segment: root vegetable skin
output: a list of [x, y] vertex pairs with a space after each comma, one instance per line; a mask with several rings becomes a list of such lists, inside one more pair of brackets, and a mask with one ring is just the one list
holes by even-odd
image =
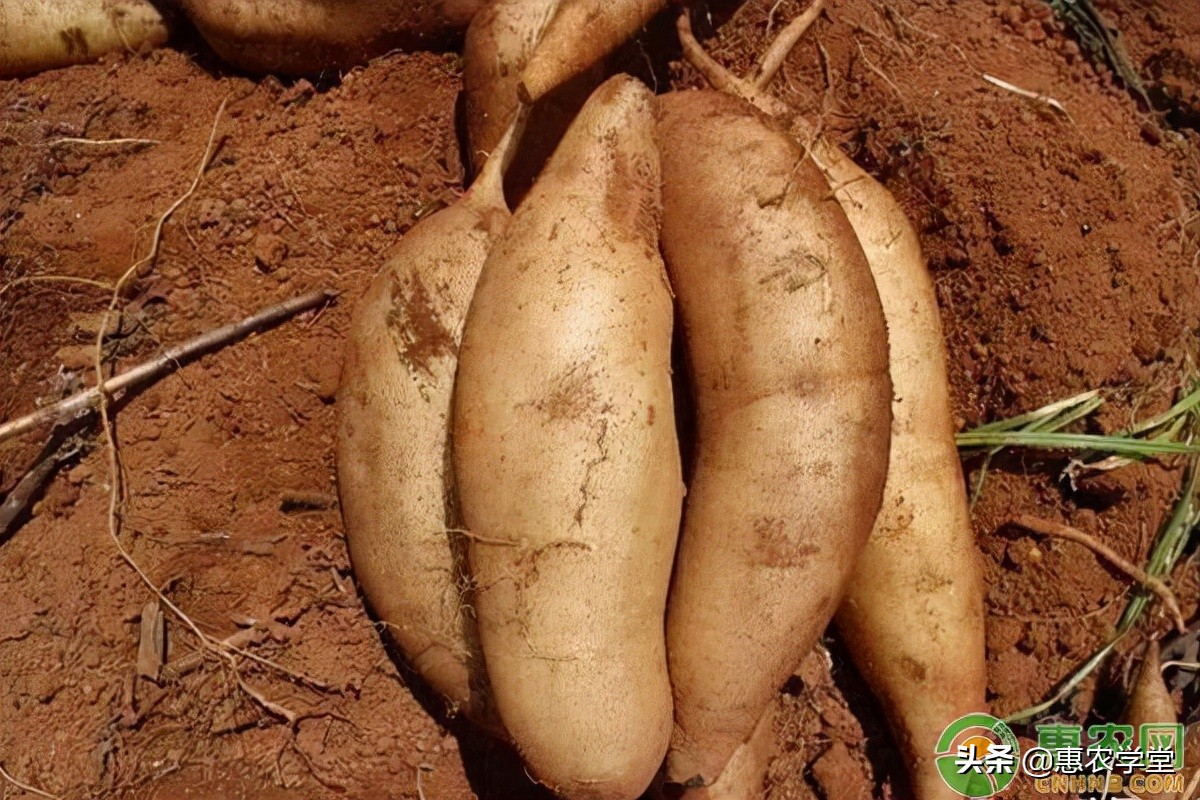
[[466, 27], [485, 0], [177, 0], [191, 21], [222, 59], [241, 69], [256, 73], [313, 74], [360, 65], [395, 48], [435, 43]]
[[[971, 525], [968, 500], [954, 433], [948, 359], [936, 294], [915, 230], [893, 195], [834, 145], [821, 138], [812, 144], [813, 157], [829, 181], [867, 256], [888, 323], [890, 372], [894, 386], [892, 444], [883, 504], [871, 536], [855, 570], [835, 620], [854, 661], [884, 709], [908, 765], [917, 800], [959, 800], [940, 775], [932, 755], [945, 725], [965, 714], [987, 710], [983, 570]], [[792, 120], [800, 139], [808, 142], [814, 134], [807, 122]]]
[[881, 511], [837, 616], [837, 625], [856, 664], [882, 704], [909, 764], [916, 798], [952, 800], [957, 797], [943, 781], [932, 758], [938, 737], [947, 724], [966, 713], [984, 710], [987, 683], [983, 607], [983, 581], [953, 429], [947, 361], [935, 292], [914, 231], [892, 195], [831, 145], [822, 143], [813, 148], [868, 257], [889, 326], [890, 369], [894, 386], [892, 444], [888, 477]]
[[106, 53], [156, 47], [166, 43], [168, 31], [162, 16], [151, 3], [140, 0], [5, 0], [0, 5], [0, 77], [11, 77], [95, 60]]
[[819, 637], [834, 612], [880, 506], [888, 456], [891, 390], [883, 314], [863, 251], [818, 169], [778, 125], [741, 100], [718, 92], [679, 92], [660, 98], [658, 128], [663, 164], [664, 219], [662, 245], [680, 309], [697, 413], [697, 461], [689, 492], [666, 622], [677, 723], [667, 763], [667, 779], [694, 786], [711, 784], [755, 727], [779, 687]]
[[1142, 724], [1153, 723], [1176, 723], [1177, 719], [1175, 704], [1162, 676], [1161, 667], [1161, 653], [1159, 645], [1155, 642], [1148, 647], [1123, 716], [1125, 722], [1139, 728]]
[[631, 37], [668, 4], [666, 0], [562, 0], [558, 12], [547, 27], [541, 40], [521, 74], [520, 92], [524, 101], [533, 102], [575, 76], [585, 72]]
[[738, 747], [721, 774], [711, 786], [685, 790], [680, 796], [680, 800], [762, 800], [765, 796], [765, 783], [768, 770], [777, 751], [774, 727], [775, 707], [772, 703], [757, 725], [749, 740]]
[[954, 436], [946, 353], [935, 291], [914, 229], [892, 194], [781, 102], [755, 86], [733, 77], [702, 51], [681, 16], [679, 31], [686, 56], [717, 87], [742, 97], [778, 119], [788, 121], [798, 140], [807, 143], [852, 226], [870, 265], [888, 324], [890, 369], [894, 387], [892, 441], [888, 477], [880, 514], [837, 615], [837, 624], [855, 662], [883, 706], [905, 756], [917, 800], [955, 800], [956, 796], [943, 782], [931, 757], [941, 732], [950, 721], [967, 713], [986, 710], [986, 666], [982, 570], [970, 523], [967, 498]]
[[682, 484], [670, 381], [671, 301], [657, 247], [659, 170], [648, 89], [621, 75], [603, 84], [589, 100], [486, 263], [464, 332], [454, 413], [455, 462], [465, 520], [471, 531], [470, 566], [478, 586], [476, 605], [484, 653], [499, 715], [534, 776], [565, 798], [631, 800], [642, 793], [660, 766], [672, 723], [662, 622], [680, 513]]
[[[464, 47], [463, 79], [467, 136], [472, 164], [476, 172], [480, 170], [520, 107], [518, 88], [521, 71], [562, 0], [496, 0], [477, 13], [468, 30]], [[531, 110], [528, 128], [538, 132], [522, 142], [506, 175], [507, 192], [515, 201], [524, 196], [591, 92], [601, 81], [599, 70], [592, 68], [571, 79], [538, 101]]]
[[[1161, 670], [1161, 651], [1157, 642], [1152, 642], [1147, 649], [1123, 716], [1125, 723], [1134, 726], [1135, 732], [1140, 733], [1140, 725], [1152, 723], [1176, 723], [1178, 719], [1174, 701], [1164, 681]], [[1152, 793], [1144, 792], [1138, 796], [1152, 800], [1175, 800], [1179, 795], [1174, 792]], [[1185, 744], [1185, 767], [1191, 766], [1187, 762], [1186, 743]]]
[[472, 162], [478, 172], [516, 113], [520, 103], [517, 93], [520, 71], [562, 0], [495, 0], [477, 14], [468, 29], [464, 46], [463, 84], [465, 96], [467, 129]]
[[340, 497], [352, 565], [363, 592], [413, 668], [451, 705], [493, 729], [474, 621], [464, 604], [465, 562], [449, 448], [452, 393], [463, 320], [489, 249], [510, 218], [500, 187], [502, 155], [498, 155], [474, 186], [456, 203], [419, 223], [400, 241], [356, 308], [351, 325], [338, 400], [340, 419], [336, 448]]

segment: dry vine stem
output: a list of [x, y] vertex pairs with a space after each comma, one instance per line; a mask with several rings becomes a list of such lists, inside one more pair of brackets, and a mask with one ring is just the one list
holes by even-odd
[[106, 380], [98, 387], [90, 388], [24, 416], [0, 425], [0, 442], [33, 430], [45, 424], [68, 420], [97, 407], [102, 394], [107, 398], [113, 398], [122, 392], [138, 387], [171, 373], [198, 356], [275, 325], [296, 314], [318, 307], [335, 299], [335, 293], [328, 291], [317, 291], [272, 306], [240, 321], [207, 332], [167, 350], [155, 359]]
[[52, 148], [65, 145], [116, 146], [128, 145], [143, 146], [156, 145], [160, 143], [158, 140], [138, 138], [91, 139], [75, 137], [63, 137], [48, 142], [46, 146]]
[[1065, 539], [1085, 546], [1108, 561], [1131, 578], [1159, 597], [1166, 607], [1180, 633], [1184, 633], [1188, 630], [1180, 607], [1173, 591], [1161, 580], [1148, 574], [1144, 570], [1118, 554], [1108, 546], [1086, 533], [1072, 527], [1028, 515], [1022, 515], [1012, 520], [1012, 524], [1038, 534]]
[[6, 535], [10, 527], [28, 506], [31, 500], [60, 465], [81, 452], [83, 445], [72, 438], [68, 438], [49, 451], [23, 476], [0, 504], [0, 536]]

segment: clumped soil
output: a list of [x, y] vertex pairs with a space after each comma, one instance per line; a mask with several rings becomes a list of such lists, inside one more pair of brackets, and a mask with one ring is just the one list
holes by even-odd
[[[319, 85], [239, 77], [183, 46], [0, 83], [0, 286], [29, 275], [60, 275], [110, 283], [147, 249], [155, 221], [192, 182], [221, 101], [217, 151], [200, 185], [165, 227], [160, 258], [131, 288], [131, 309], [110, 347], [127, 366], [198, 333], [315, 288], [340, 292], [340, 302], [193, 363], [127, 402], [115, 417], [129, 498], [122, 541], [153, 583], [209, 633], [221, 638], [256, 624], [255, 652], [284, 670], [242, 660], [236, 673], [216, 657], [162, 686], [135, 678], [141, 613], [151, 593], [122, 560], [108, 533], [109, 475], [100, 441], [58, 473], [19, 530], [0, 544], [0, 766], [26, 783], [61, 796], [514, 798], [537, 795], [509, 753], [446, 717], [395, 663], [354, 586], [336, 505], [332, 444], [341, 348], [351, 308], [393, 243], [421, 216], [460, 195], [464, 183], [457, 110], [461, 66], [456, 53], [396, 53]], [[1098, 387], [1115, 398], [1090, 429], [1110, 432], [1169, 405], [1200, 331], [1197, 162], [1194, 0], [1109, 4], [1135, 65], [1175, 104], [1168, 124], [1159, 125], [1103, 70], [1092, 66], [1041, 3], [836, 0], [793, 54], [774, 90], [811, 116], [896, 194], [920, 230], [944, 316], [958, 424], [965, 428]], [[1021, 512], [1072, 524], [1140, 563], [1173, 501], [1181, 474], [1174, 463], [1134, 466], [1074, 486], [1060, 479], [1064, 458], [1025, 452], [999, 460], [974, 510], [974, 526], [987, 567], [990, 699], [1001, 714], [1036, 703], [1105, 639], [1130, 592], [1128, 581], [1080, 546], [1032, 537], [1008, 524]], [[833, 637], [800, 670], [779, 699], [781, 751], [768, 776], [771, 798], [906, 796], [903, 778], [878, 711]], [[0, 419], [10, 418], [86, 385], [105, 292], [87, 283], [22, 283], [0, 290]], [[745, 73], [777, 27], [800, 9], [796, 0], [716, 5], [703, 35], [716, 58]], [[671, 59], [668, 19], [625, 54], [629, 66], [652, 62], [661, 88], [701, 85], [697, 75]], [[0, 491], [8, 491], [36, 458], [44, 440], [34, 436], [0, 445]], [[197, 650], [195, 638], [168, 613], [166, 659], [173, 662]], [[984, 82], [984, 73], [1059, 100], [1068, 114]], [[1100, 708], [1118, 707], [1122, 656], [1096, 690]], [[1185, 614], [1194, 616], [1198, 591], [1195, 569], [1175, 575]], [[65, 137], [151, 139], [154, 143], [94, 145], [54, 142]]]

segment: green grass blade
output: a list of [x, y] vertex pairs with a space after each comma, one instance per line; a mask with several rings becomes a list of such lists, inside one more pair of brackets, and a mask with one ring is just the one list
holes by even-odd
[[1026, 426], [1025, 430], [1032, 431], [1036, 430], [1051, 432], [1060, 430], [1077, 421], [1085, 418], [1102, 406], [1105, 401], [1101, 398], [1097, 397], [1057, 416], [1051, 418], [1042, 423], [1037, 423]]
[[1030, 424], [1049, 419], [1078, 406], [1098, 400], [1097, 407], [1104, 402], [1098, 390], [1091, 390], [1015, 417], [995, 421], [976, 427], [973, 432], [1014, 430]]
[[1195, 409], [1200, 408], [1200, 389], [1197, 389], [1184, 397], [1165, 412], [1150, 419], [1136, 425], [1130, 432], [1135, 435], [1145, 433], [1173, 422], [1179, 421], [1182, 417]]
[[[975, 429], [974, 433], [1008, 430], [1012, 429], [1015, 423], [1023, 424], [1026, 431], [1042, 431], [1053, 432], [1089, 415], [1103, 404], [1104, 400], [1096, 389], [1044, 407], [1035, 411], [1010, 420], [1002, 420]], [[981, 464], [969, 500], [969, 507], [973, 509], [982, 493], [983, 487], [993, 458], [1003, 450], [1004, 446], [998, 446], [989, 450]]]
[[1027, 448], [1061, 450], [1083, 450], [1092, 452], [1141, 457], [1152, 457], [1166, 455], [1183, 455], [1200, 453], [1200, 445], [1174, 441], [1149, 440], [1132, 437], [1033, 431], [1019, 431], [980, 432], [976, 430], [956, 435], [956, 443], [961, 448], [1023, 447]]
[[[1180, 498], [1170, 518], [1162, 530], [1152, 550], [1146, 570], [1149, 575], [1163, 579], [1172, 571], [1200, 520], [1200, 461], [1192, 459], [1189, 464]], [[1124, 632], [1133, 628], [1140, 620], [1146, 609], [1155, 597], [1144, 589], [1139, 589], [1131, 599], [1118, 623], [1118, 631]]]

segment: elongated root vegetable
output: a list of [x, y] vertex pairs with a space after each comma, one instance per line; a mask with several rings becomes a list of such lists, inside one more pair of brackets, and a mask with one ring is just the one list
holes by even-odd
[[336, 449], [340, 497], [352, 565], [365, 595], [415, 671], [454, 708], [493, 728], [474, 620], [466, 606], [465, 553], [449, 451], [452, 393], [463, 321], [486, 256], [510, 218], [501, 187], [504, 157], [517, 135], [513, 130], [475, 184], [458, 202], [419, 223], [399, 243], [357, 307], [349, 335], [338, 404], [341, 412]]
[[713, 783], [740, 744], [747, 740], [784, 680], [813, 646], [833, 614], [879, 510], [888, 459], [891, 391], [883, 314], [865, 256], [842, 209], [830, 196], [823, 176], [785, 131], [750, 105], [725, 93], [677, 92], [660, 98], [658, 127], [663, 167], [663, 249], [680, 309], [696, 407], [698, 447], [667, 616], [667, 633], [676, 725], [667, 762], [667, 779], [693, 787]]
[[620, 75], [601, 85], [584, 107], [485, 265], [464, 332], [454, 412], [455, 462], [465, 520], [470, 530], [469, 560], [478, 588], [476, 605], [484, 654], [500, 718], [535, 776], [565, 798], [631, 799], [645, 790], [661, 764], [671, 730], [671, 706], [662, 620], [680, 514], [682, 483], [670, 382], [671, 298], [656, 245], [660, 211], [659, 172], [649, 91], [635, 80]]
[[521, 74], [520, 92], [524, 100], [532, 102], [592, 67], [632, 36], [667, 5], [667, 0], [562, 0], [559, 10], [549, 25]]
[[892, 448], [883, 504], [871, 538], [859, 562], [835, 621], [854, 661], [883, 706], [907, 761], [917, 800], [956, 799], [938, 773], [933, 757], [939, 737], [948, 723], [965, 714], [985, 709], [986, 675], [982, 572], [970, 522], [965, 486], [955, 442], [945, 348], [935, 292], [916, 235], [893, 196], [832, 145], [821, 145], [814, 149], [867, 254], [888, 321], [891, 371], [894, 386]]
[[[955, 797], [941, 779], [931, 756], [943, 728], [956, 717], [985, 708], [986, 677], [982, 574], [970, 524], [964, 483], [954, 441], [946, 357], [936, 298], [915, 231], [890, 193], [832, 144], [818, 137], [803, 119], [790, 120], [800, 139], [809, 145], [866, 253], [888, 323], [891, 372], [894, 391], [891, 459], [882, 510], [836, 619], [856, 663], [883, 705], [904, 752], [918, 800]], [[789, 25], [769, 49], [756, 86], [737, 79], [709, 58], [694, 40], [685, 15], [680, 17], [680, 35], [686, 56], [716, 86], [743, 97], [779, 119], [794, 117], [786, 106], [762, 90], [815, 14], [810, 11]]]
[[168, 30], [159, 11], [146, 0], [5, 0], [0, 5], [0, 78], [28, 74], [48, 69], [92, 61], [107, 53], [119, 51], [134, 51], [161, 45], [168, 39]]
[[398, 47], [409, 47], [435, 43], [466, 27], [485, 0], [176, 0], [200, 33], [221, 58], [240, 69], [260, 73], [273, 72], [296, 75], [314, 74], [356, 66]]
[[[1151, 642], [1146, 650], [1142, 664], [1123, 715], [1125, 723], [1134, 727], [1135, 734], [1140, 733], [1141, 725], [1156, 723], [1176, 723], [1178, 719], [1174, 701], [1164, 681], [1161, 670], [1161, 651], [1157, 642]], [[1174, 792], [1152, 793], [1144, 791], [1136, 796], [1158, 800], [1174, 800], [1179, 795]]]
[[1157, 642], [1151, 642], [1147, 649], [1123, 716], [1126, 723], [1138, 727], [1143, 724], [1154, 723], [1173, 723], [1177, 721], [1175, 705], [1163, 678], [1161, 670], [1161, 651]]
[[[473, 167], [478, 173], [519, 109], [518, 85], [520, 73], [562, 0], [494, 0], [474, 17], [468, 29], [464, 49], [463, 79], [468, 143]], [[505, 175], [509, 196], [517, 201], [523, 196], [589, 95], [600, 81], [599, 70], [593, 68], [583, 72], [538, 101], [531, 110], [528, 127], [538, 133], [524, 140]]]
[[464, 46], [463, 83], [471, 161], [478, 172], [520, 106], [517, 90], [520, 72], [561, 0], [494, 0], [474, 17], [468, 29]]
[[765, 795], [765, 783], [768, 770], [776, 753], [774, 722], [776, 708], [772, 702], [755, 728], [749, 739], [737, 748], [719, 777], [710, 786], [687, 789], [680, 795], [680, 800], [762, 800]]

